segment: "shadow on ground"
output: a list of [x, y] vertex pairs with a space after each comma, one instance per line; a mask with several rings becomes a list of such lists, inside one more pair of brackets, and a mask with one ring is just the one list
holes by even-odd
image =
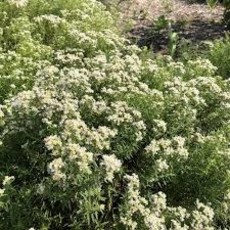
[[[182, 40], [187, 40], [192, 43], [197, 44], [206, 41], [212, 41], [219, 38], [223, 37], [226, 31], [225, 26], [221, 22], [215, 23], [217, 22], [204, 21], [200, 19], [192, 21], [188, 23], [177, 22], [172, 25], [172, 30], [178, 34], [179, 38], [178, 43]], [[167, 53], [167, 48], [169, 40], [167, 29], [159, 30], [154, 26], [148, 26], [136, 28], [131, 31], [131, 38], [141, 47], [145, 46], [153, 50], [154, 52]]]

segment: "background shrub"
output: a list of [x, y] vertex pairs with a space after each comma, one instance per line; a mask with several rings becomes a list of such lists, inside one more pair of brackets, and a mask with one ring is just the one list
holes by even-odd
[[218, 67], [218, 74], [226, 78], [229, 78], [230, 74], [229, 62], [230, 46], [230, 40], [228, 34], [225, 38], [215, 41], [211, 49], [209, 57], [211, 61], [214, 65]]

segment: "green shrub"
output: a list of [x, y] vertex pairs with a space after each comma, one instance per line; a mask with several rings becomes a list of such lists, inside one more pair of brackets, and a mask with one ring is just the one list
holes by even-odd
[[230, 68], [229, 64], [230, 60], [230, 39], [228, 35], [225, 38], [215, 41], [211, 49], [209, 57], [212, 63], [216, 66], [217, 66], [218, 70], [217, 73], [226, 78], [229, 78], [230, 76]]
[[207, 60], [199, 59], [186, 63], [175, 62], [169, 57], [159, 57], [151, 60], [140, 50], [118, 35], [112, 16], [101, 3], [91, 0], [75, 0], [17, 1], [9, 0], [0, 3], [0, 23], [2, 30], [1, 50], [2, 62], [0, 79], [5, 91], [1, 91], [0, 122], [1, 142], [0, 149], [1, 171], [0, 178], [2, 182], [0, 193], [0, 229], [120, 229], [191, 229], [195, 230], [208, 229], [213, 230], [216, 226], [226, 225], [229, 211], [230, 168], [229, 145], [229, 126], [230, 114], [229, 81], [215, 76], [216, 68]]

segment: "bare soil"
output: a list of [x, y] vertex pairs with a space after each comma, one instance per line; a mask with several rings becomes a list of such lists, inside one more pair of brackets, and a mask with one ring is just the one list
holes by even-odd
[[207, 4], [197, 3], [192, 3], [188, 0], [128, 0], [130, 1], [125, 0], [122, 6], [127, 16], [135, 16], [138, 18], [138, 13], [140, 17], [136, 25], [144, 24], [140, 14], [142, 12], [146, 13], [146, 17], [144, 23], [150, 22], [162, 15], [167, 15], [168, 18], [177, 21], [184, 21], [182, 20], [190, 21], [197, 20], [214, 21], [218, 22], [222, 19], [224, 8], [220, 6], [217, 6], [211, 9]]
[[198, 43], [203, 41], [212, 40], [224, 36], [226, 29], [222, 22], [224, 9], [221, 5], [217, 6], [214, 8], [210, 8], [207, 4], [201, 3], [192, 3], [187, 0], [131, 0], [129, 5], [126, 0], [122, 5], [121, 3], [125, 18], [132, 18], [135, 22], [133, 29], [129, 32], [129, 37], [137, 42], [141, 46], [145, 46], [152, 47], [156, 51], [162, 52], [164, 53], [167, 48], [168, 40], [168, 36], [167, 31], [160, 31], [155, 28], [154, 23], [160, 16], [165, 15], [166, 18], [172, 21], [172, 27], [173, 31], [177, 32], [180, 40], [182, 39], [186, 39], [194, 43]]

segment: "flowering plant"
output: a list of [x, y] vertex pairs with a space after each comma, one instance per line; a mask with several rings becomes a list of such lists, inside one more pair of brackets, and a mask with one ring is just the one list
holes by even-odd
[[1, 71], [0, 112], [0, 158], [2, 163], [1, 174], [2, 184], [0, 192], [0, 229], [158, 229], [210, 229], [214, 229], [217, 224], [221, 225], [226, 216], [218, 212], [224, 207], [227, 211], [229, 204], [226, 197], [230, 188], [229, 167], [230, 163], [229, 146], [229, 126], [230, 112], [229, 81], [215, 75], [216, 68], [207, 60], [200, 59], [186, 63], [175, 62], [169, 57], [150, 59], [138, 48], [119, 35], [112, 16], [103, 5], [93, 0], [39, 0], [19, 1], [0, 1], [0, 26], [1, 34], [0, 45]]

